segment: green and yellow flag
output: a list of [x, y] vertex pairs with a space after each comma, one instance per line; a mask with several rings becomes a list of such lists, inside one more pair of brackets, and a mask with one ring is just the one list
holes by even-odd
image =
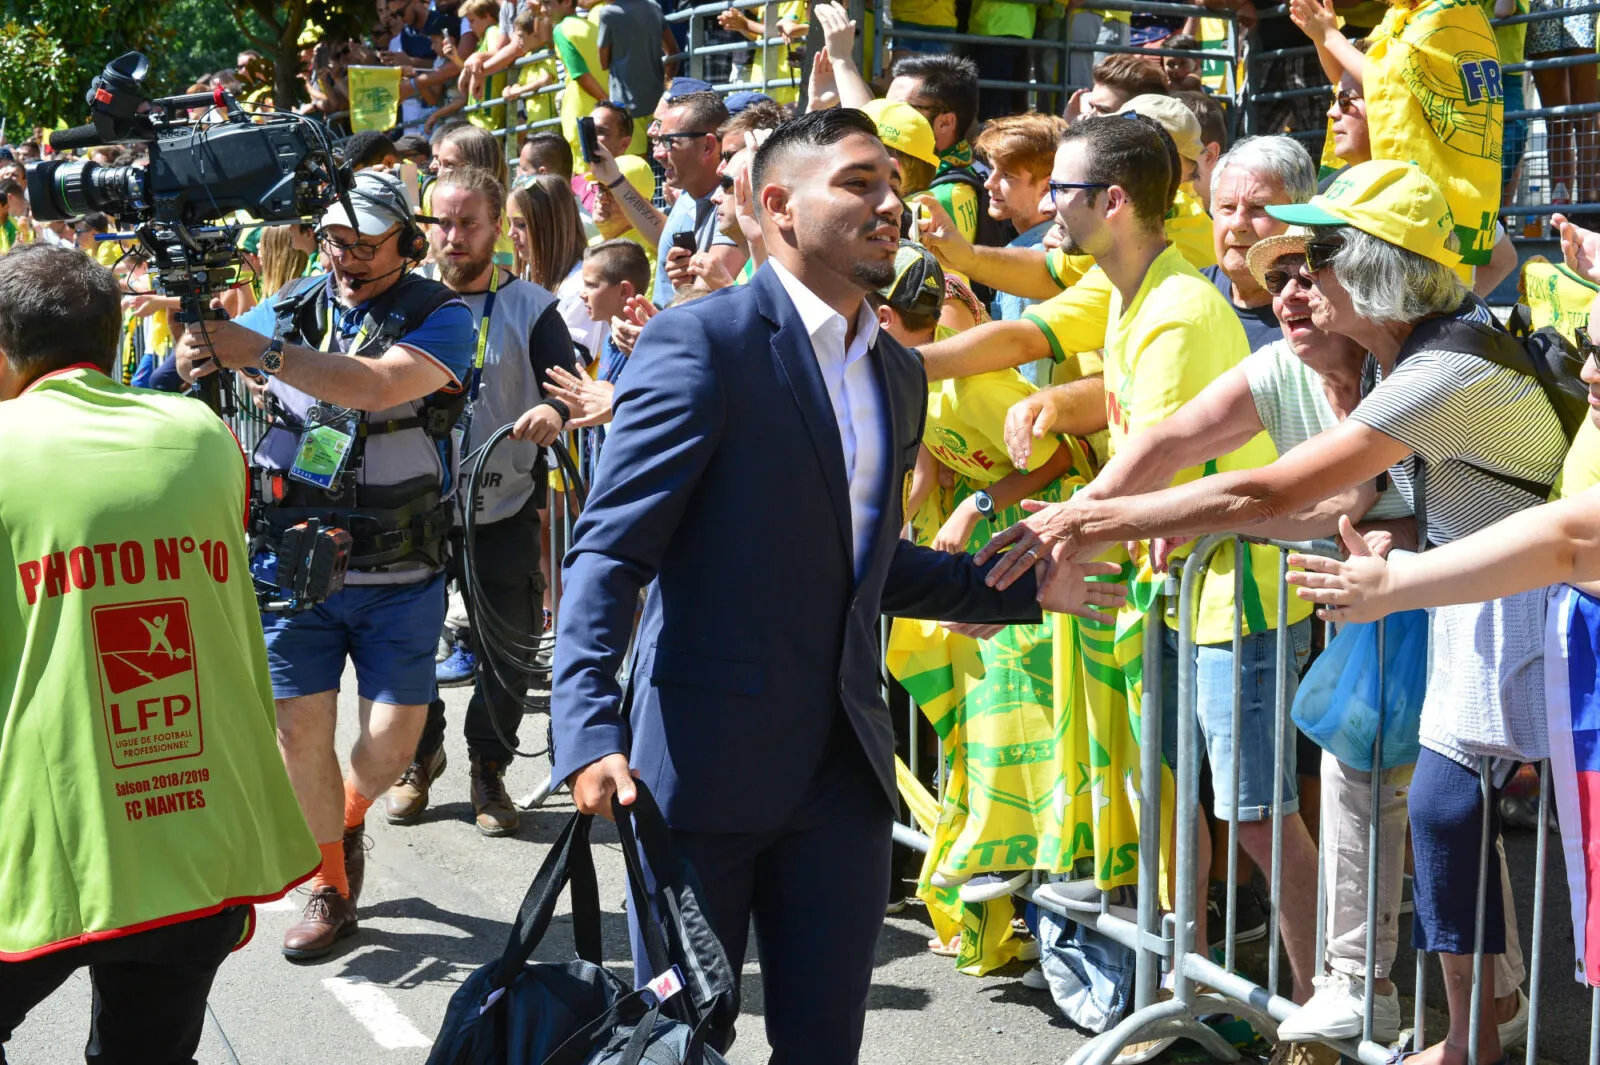
[[386, 131], [395, 125], [399, 102], [400, 70], [396, 67], [352, 65], [348, 69], [351, 130], [358, 133], [364, 130]]

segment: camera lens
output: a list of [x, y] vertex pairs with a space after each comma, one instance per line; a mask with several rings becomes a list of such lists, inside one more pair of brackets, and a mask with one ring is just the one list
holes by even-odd
[[96, 211], [116, 216], [133, 211], [144, 202], [144, 171], [131, 166], [105, 166], [89, 161], [50, 161], [31, 164], [27, 167], [28, 196], [35, 217], [48, 221], [66, 219]]

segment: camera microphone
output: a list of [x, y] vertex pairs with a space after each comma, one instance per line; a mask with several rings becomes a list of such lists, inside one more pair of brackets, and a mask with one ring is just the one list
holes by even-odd
[[52, 149], [56, 151], [74, 150], [104, 144], [106, 139], [94, 124], [87, 124], [53, 132], [48, 139]]

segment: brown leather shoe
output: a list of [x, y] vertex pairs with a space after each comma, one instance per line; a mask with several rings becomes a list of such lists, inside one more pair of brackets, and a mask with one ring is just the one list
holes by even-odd
[[286, 931], [281, 950], [286, 957], [297, 960], [314, 960], [328, 955], [338, 940], [354, 933], [358, 926], [356, 908], [354, 902], [341, 896], [333, 886], [323, 886], [311, 892], [300, 922]]
[[437, 751], [421, 760], [412, 762], [397, 783], [386, 792], [384, 800], [385, 815], [390, 824], [410, 824], [428, 807], [430, 786], [443, 772], [447, 764], [446, 755], [442, 745]]
[[504, 764], [472, 755], [471, 760], [471, 796], [478, 830], [486, 836], [502, 836], [515, 832], [520, 822], [520, 812], [507, 795], [503, 782]]
[[364, 880], [367, 837], [363, 825], [345, 830], [343, 837], [344, 868], [350, 891], [350, 901], [352, 905], [358, 904]]

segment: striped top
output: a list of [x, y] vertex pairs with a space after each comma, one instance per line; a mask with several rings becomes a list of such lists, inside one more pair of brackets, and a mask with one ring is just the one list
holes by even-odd
[[[1407, 353], [1388, 376], [1384, 377], [1349, 417], [1401, 442], [1415, 453], [1390, 469], [1394, 483], [1413, 507], [1417, 454], [1426, 462], [1426, 516], [1428, 540], [1435, 545], [1448, 543], [1484, 528], [1516, 512], [1544, 502], [1544, 498], [1493, 475], [1551, 484], [1559, 473], [1568, 441], [1537, 380], [1476, 356], [1458, 351], [1423, 350]], [[1483, 304], [1470, 300], [1459, 313], [1461, 317], [1481, 322], [1490, 320]]]

